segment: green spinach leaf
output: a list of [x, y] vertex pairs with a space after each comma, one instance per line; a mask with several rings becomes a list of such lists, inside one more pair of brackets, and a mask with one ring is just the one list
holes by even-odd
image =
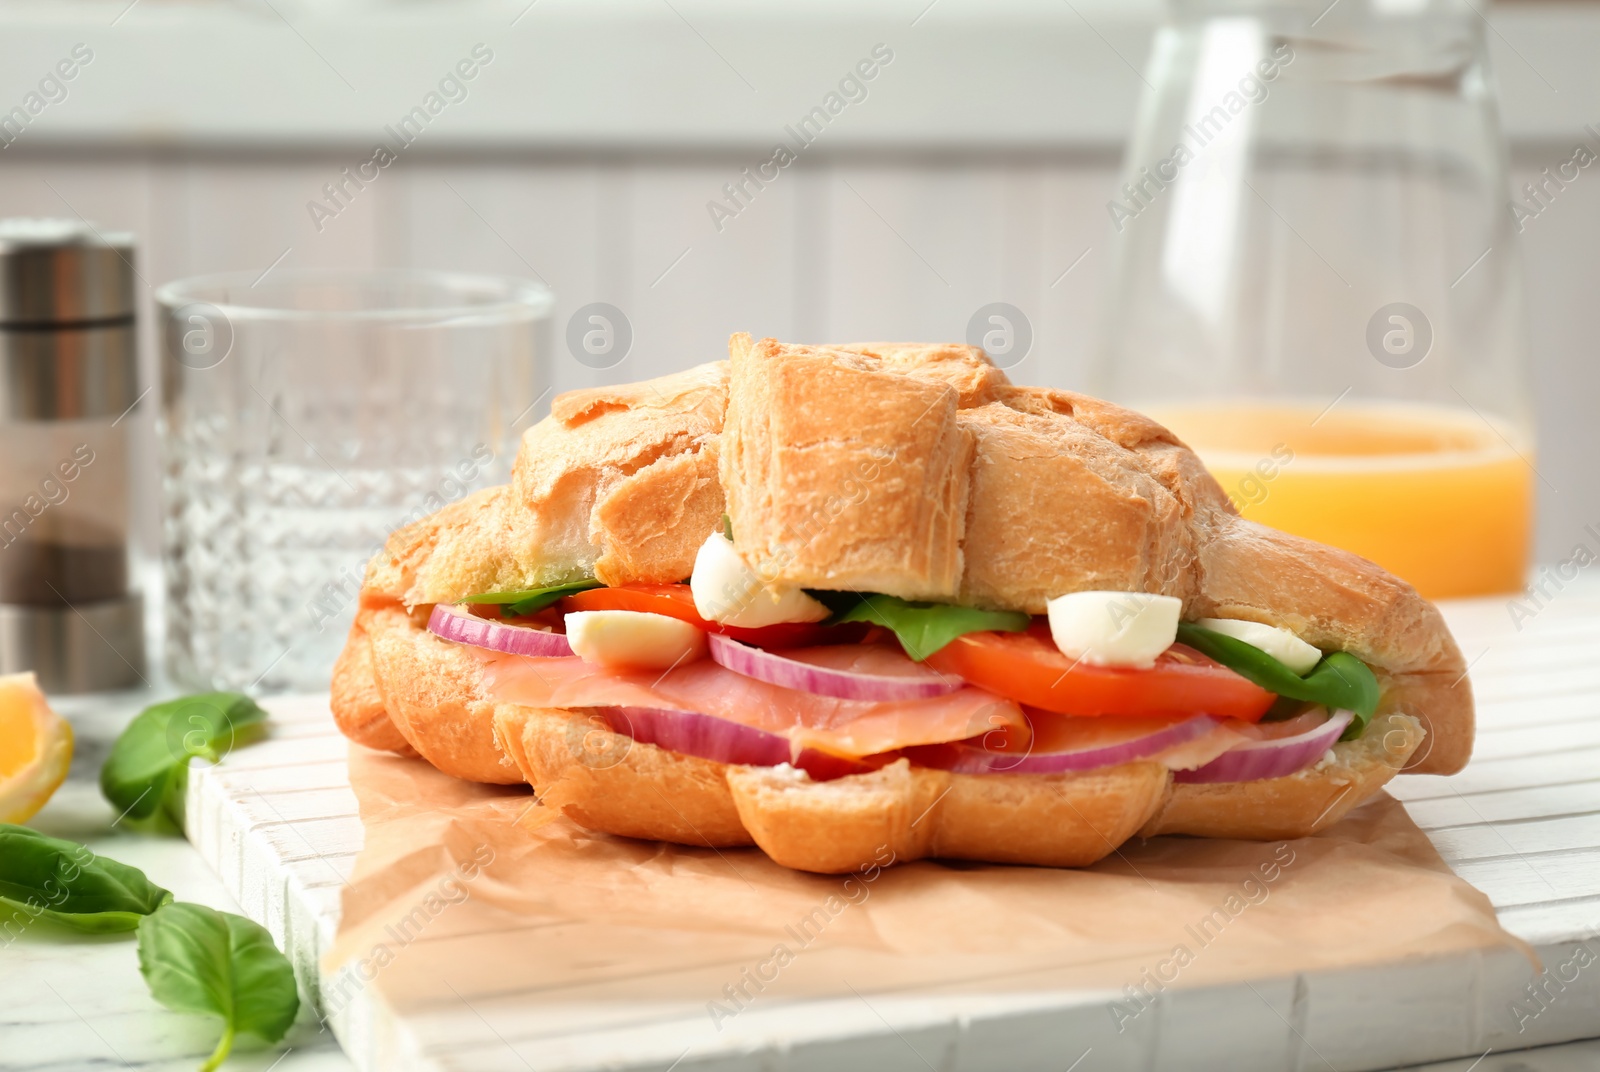
[[1352, 740], [1361, 736], [1378, 706], [1381, 690], [1371, 669], [1346, 651], [1329, 653], [1304, 677], [1299, 676], [1278, 660], [1252, 645], [1191, 623], [1181, 623], [1178, 628], [1177, 639], [1268, 690], [1282, 697], [1352, 711], [1355, 717], [1341, 739]]
[[1032, 619], [1027, 613], [991, 610], [928, 602], [914, 602], [887, 595], [822, 591], [811, 591], [812, 595], [835, 612], [826, 623], [867, 622], [891, 629], [910, 658], [921, 662], [965, 633], [984, 631], [1020, 632], [1027, 629]]
[[213, 762], [258, 732], [267, 715], [252, 699], [238, 693], [220, 692], [179, 698], [144, 709], [126, 728], [115, 743], [100, 775], [101, 791], [123, 816], [137, 823], [144, 820], [165, 821], [181, 825], [184, 792], [190, 758], [198, 756]]
[[486, 593], [468, 597], [461, 602], [479, 604], [499, 604], [502, 617], [516, 617], [535, 613], [548, 607], [567, 595], [602, 586], [598, 580], [585, 579], [546, 587], [519, 591], [498, 593]]
[[173, 899], [169, 891], [151, 882], [139, 869], [100, 857], [81, 844], [47, 836], [29, 828], [0, 823], [0, 921], [0, 936], [10, 936], [17, 927], [42, 918], [84, 933], [110, 933], [134, 931], [141, 919]]
[[228, 1057], [237, 1033], [251, 1033], [270, 1043], [279, 1041], [292, 1024], [300, 1006], [292, 967], [263, 927], [243, 917], [196, 904], [175, 901], [142, 920], [138, 928], [138, 954], [140, 969], [155, 1000], [175, 1011], [216, 1015], [223, 1019], [223, 1033], [217, 1047], [202, 1067], [202, 1072], [214, 1070]]

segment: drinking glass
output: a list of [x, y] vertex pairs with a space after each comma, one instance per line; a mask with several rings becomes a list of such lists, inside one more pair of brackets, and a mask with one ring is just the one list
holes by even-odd
[[1384, 565], [1434, 598], [1506, 591], [1522, 586], [1527, 563], [1536, 474], [1520, 273], [1512, 231], [1506, 156], [1486, 61], [1482, 18], [1463, 0], [1174, 0], [1152, 46], [1147, 85], [1119, 188], [1107, 206], [1116, 267], [1096, 386], [1110, 397], [1150, 412], [1194, 446], [1247, 517], [1355, 551]]
[[170, 674], [185, 686], [258, 690], [323, 690], [354, 613], [365, 565], [394, 529], [508, 477], [520, 431], [548, 392], [545, 366], [552, 295], [537, 283], [511, 278], [420, 272], [301, 272], [275, 272], [263, 282], [248, 274], [223, 274], [170, 283], [157, 290], [163, 329], [164, 564], [166, 575], [166, 655]]

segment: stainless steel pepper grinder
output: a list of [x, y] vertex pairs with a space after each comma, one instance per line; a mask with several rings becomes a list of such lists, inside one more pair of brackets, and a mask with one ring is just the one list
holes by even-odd
[[86, 692], [128, 687], [143, 682], [145, 659], [142, 601], [129, 579], [128, 416], [139, 399], [133, 281], [134, 236], [100, 233], [84, 222], [58, 220], [0, 219], [0, 672], [34, 671], [46, 692]]

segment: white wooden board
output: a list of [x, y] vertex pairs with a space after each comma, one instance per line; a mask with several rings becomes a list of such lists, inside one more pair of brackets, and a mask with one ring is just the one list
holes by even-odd
[[[364, 992], [343, 1006], [330, 1023], [356, 1065], [368, 1069], [719, 1070], [872, 1067], [879, 1070], [1060, 1069], [1089, 1072], [1129, 1069], [1379, 1069], [1456, 1057], [1473, 1059], [1600, 1033], [1600, 863], [1600, 585], [1560, 592], [1518, 630], [1504, 600], [1455, 603], [1446, 610], [1469, 661], [1479, 701], [1480, 734], [1473, 764], [1455, 777], [1405, 776], [1390, 785], [1456, 871], [1490, 896], [1507, 928], [1536, 946], [1550, 974], [1535, 1000], [1520, 957], [1458, 957], [1214, 988], [1167, 991], [1153, 1015], [1119, 1036], [1106, 1006], [1116, 994], [1054, 991], [1008, 996], [918, 993], [751, 1008], [711, 1047], [703, 1044], [703, 1009], [691, 1001], [669, 1008], [571, 1010], [562, 1024], [536, 1023], [511, 995], [400, 1020]], [[189, 836], [240, 904], [286, 947], [312, 990], [321, 986], [320, 955], [337, 930], [340, 890], [362, 845], [362, 829], [347, 778], [347, 745], [330, 720], [324, 696], [273, 700], [271, 737], [190, 779]]]

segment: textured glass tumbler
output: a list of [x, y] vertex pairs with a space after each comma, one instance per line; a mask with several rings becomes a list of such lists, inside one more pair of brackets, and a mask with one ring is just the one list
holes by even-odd
[[255, 284], [250, 274], [210, 276], [167, 284], [156, 292], [162, 319], [166, 659], [170, 675], [186, 686], [264, 691], [325, 689], [355, 610], [365, 564], [393, 530], [508, 477], [518, 438], [549, 391], [545, 371], [551, 294], [538, 284], [516, 279], [404, 271], [400, 272], [282, 272]]

